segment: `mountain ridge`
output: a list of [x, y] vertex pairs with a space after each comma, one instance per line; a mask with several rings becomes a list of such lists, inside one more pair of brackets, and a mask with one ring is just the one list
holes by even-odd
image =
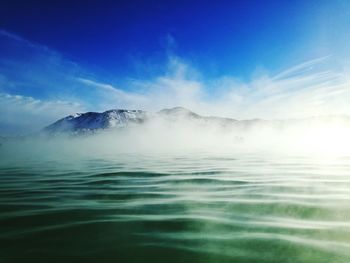
[[60, 119], [41, 130], [47, 134], [69, 133], [73, 134], [92, 133], [104, 130], [115, 129], [119, 129], [142, 124], [149, 121], [156, 120], [167, 121], [172, 124], [182, 121], [186, 121], [186, 125], [190, 123], [198, 124], [202, 127], [207, 127], [210, 125], [215, 125], [222, 128], [237, 128], [248, 129], [256, 125], [265, 126], [283, 127], [295, 124], [322, 121], [331, 121], [338, 118], [350, 123], [350, 119], [349, 116], [334, 116], [312, 117], [301, 119], [275, 120], [252, 119], [244, 120], [238, 120], [230, 118], [211, 116], [203, 116], [183, 107], [176, 107], [172, 108], [166, 108], [156, 112], [149, 112], [141, 110], [113, 109], [102, 112], [94, 112], [76, 113]]
[[150, 120], [159, 119], [175, 122], [181, 120], [185, 120], [203, 124], [214, 123], [225, 125], [238, 121], [234, 119], [212, 116], [203, 116], [183, 107], [176, 107], [172, 108], [166, 108], [154, 113], [141, 110], [113, 109], [102, 112], [93, 112], [77, 113], [64, 117], [45, 127], [42, 131], [46, 133], [83, 133], [116, 128], [124, 128], [133, 125], [138, 125]]

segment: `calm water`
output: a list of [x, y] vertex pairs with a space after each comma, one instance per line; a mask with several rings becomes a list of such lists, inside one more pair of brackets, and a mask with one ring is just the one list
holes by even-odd
[[151, 155], [129, 154], [112, 154], [103, 158], [82, 157], [78, 158], [63, 158], [11, 157], [0, 161], [0, 262], [182, 262], [350, 262], [350, 158], [318, 159], [303, 157], [282, 157], [263, 154], [245, 154], [235, 153], [215, 154], [194, 153], [190, 154], [155, 154]]

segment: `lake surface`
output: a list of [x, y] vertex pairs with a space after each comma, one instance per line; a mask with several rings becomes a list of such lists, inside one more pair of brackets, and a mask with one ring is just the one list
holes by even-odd
[[78, 158], [50, 156], [15, 156], [4, 158], [0, 161], [0, 262], [207, 262], [350, 262], [350, 157], [316, 159], [299, 156], [284, 156], [253, 153], [238, 153], [206, 154], [202, 152], [194, 152], [190, 154], [111, 154], [102, 158], [83, 156]]

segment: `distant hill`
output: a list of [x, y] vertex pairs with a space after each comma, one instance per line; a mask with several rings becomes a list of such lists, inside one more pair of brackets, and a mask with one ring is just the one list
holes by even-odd
[[350, 118], [347, 116], [333, 116], [313, 117], [302, 119], [276, 120], [263, 120], [259, 119], [245, 120], [237, 120], [228, 118], [209, 116], [203, 116], [182, 107], [174, 107], [176, 108], [164, 109], [155, 113], [148, 112], [140, 110], [114, 109], [99, 113], [95, 112], [77, 113], [63, 118], [44, 128], [42, 131], [47, 134], [57, 134], [61, 133], [78, 134], [94, 133], [99, 131], [122, 128], [141, 125], [153, 121], [166, 121], [171, 124], [182, 123], [186, 125], [194, 124], [204, 128], [211, 127], [217, 127], [227, 129], [236, 129], [242, 131], [252, 129], [261, 129], [265, 128], [284, 129], [301, 126], [306, 127], [319, 124], [340, 122], [350, 126]]
[[204, 125], [213, 124], [228, 126], [238, 121], [228, 118], [202, 116], [182, 107], [176, 107], [169, 109], [164, 109], [156, 113], [150, 113], [145, 111], [139, 110], [113, 109], [101, 113], [95, 112], [77, 113], [63, 118], [44, 128], [43, 131], [46, 133], [72, 133], [76, 134], [94, 132], [101, 130], [120, 128], [127, 127], [133, 125], [139, 125], [152, 120], [166, 120], [171, 122], [188, 121], [198, 124]]

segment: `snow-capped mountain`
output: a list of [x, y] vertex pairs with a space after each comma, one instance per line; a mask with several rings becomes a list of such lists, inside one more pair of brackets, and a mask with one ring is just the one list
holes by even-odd
[[172, 129], [191, 128], [195, 127], [204, 131], [208, 129], [229, 132], [235, 132], [238, 134], [244, 134], [250, 131], [259, 131], [274, 130], [279, 132], [283, 131], [301, 129], [309, 127], [320, 127], [334, 125], [350, 127], [350, 116], [328, 116], [312, 117], [301, 119], [275, 120], [250, 119], [246, 120], [237, 120], [229, 118], [209, 116], [203, 116], [182, 107], [177, 107], [166, 109], [153, 113], [140, 110], [112, 109], [101, 113], [97, 112], [78, 113], [63, 118], [44, 128], [40, 133], [45, 135], [68, 134], [72, 135], [89, 134], [105, 130], [120, 129], [131, 126], [136, 127], [146, 124], [141, 128], [147, 128], [151, 127], [156, 129], [160, 127]]
[[69, 132], [78, 133], [83, 132], [94, 131], [102, 129], [119, 128], [125, 127], [132, 124], [139, 124], [143, 122], [147, 118], [147, 114], [145, 111], [137, 110], [132, 110], [117, 109], [113, 110], [109, 110], [101, 113], [96, 112], [78, 113], [66, 117], [61, 119], [50, 125], [44, 128], [44, 132], [53, 133]]
[[233, 119], [216, 117], [210, 117], [202, 116], [182, 107], [176, 107], [169, 109], [164, 109], [156, 113], [150, 113], [140, 110], [131, 110], [117, 109], [106, 111], [101, 113], [95, 112], [79, 113], [65, 117], [48, 126], [42, 130], [46, 133], [71, 133], [78, 134], [114, 128], [121, 128], [144, 123], [147, 121], [157, 120], [168, 121], [171, 123], [185, 121], [201, 125], [215, 124], [216, 125], [226, 126], [237, 122]]
[[230, 126], [237, 123], [237, 120], [229, 118], [220, 117], [208, 116], [203, 116], [193, 112], [185, 108], [181, 107], [174, 107], [176, 108], [164, 109], [162, 110], [157, 113], [157, 116], [170, 121], [175, 122], [181, 121], [185, 120], [190, 121], [199, 125], [215, 125], [219, 126], [224, 127]]

